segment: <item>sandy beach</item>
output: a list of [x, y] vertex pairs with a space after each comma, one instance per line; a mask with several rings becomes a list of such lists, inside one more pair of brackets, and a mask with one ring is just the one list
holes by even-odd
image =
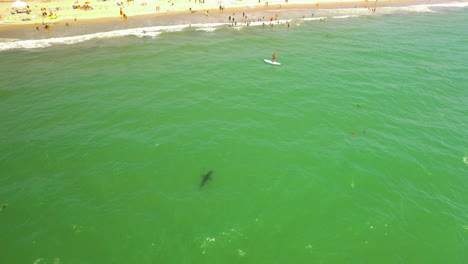
[[[454, 1], [440, 0], [352, 1], [337, 1], [333, 2], [323, 1], [265, 1], [261, 0], [223, 1], [208, 0], [201, 2], [194, 0], [176, 1], [155, 1], [137, 0], [128, 2], [102, 1], [35, 1], [26, 1], [27, 6], [23, 8], [16, 8], [12, 7], [15, 1], [0, 1], [0, 34], [1, 38], [32, 39], [47, 38], [69, 36], [115, 30], [151, 26], [174, 25], [204, 23], [247, 23], [255, 21], [267, 21], [285, 19], [292, 20], [305, 17], [317, 17], [334, 12], [340, 15], [340, 10], [347, 9], [354, 9], [352, 13], [361, 14], [378, 14], [381, 8], [388, 7], [443, 3]], [[230, 19], [235, 17], [235, 21]]]

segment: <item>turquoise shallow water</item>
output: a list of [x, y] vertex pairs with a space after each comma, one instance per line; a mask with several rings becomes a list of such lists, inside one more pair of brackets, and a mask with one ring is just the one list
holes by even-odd
[[[468, 88], [468, 13], [466, 8], [419, 14], [399, 14], [295, 23], [291, 27], [220, 29], [210, 32], [190, 30], [162, 34], [154, 38], [127, 37], [91, 40], [74, 45], [57, 45], [40, 49], [11, 50], [0, 53], [2, 77], [0, 81], [0, 203], [8, 206], [0, 212], [0, 263], [468, 263]], [[274, 67], [261, 62], [275, 51], [282, 66]], [[202, 188], [198, 187], [203, 175], [212, 169], [212, 179]]]

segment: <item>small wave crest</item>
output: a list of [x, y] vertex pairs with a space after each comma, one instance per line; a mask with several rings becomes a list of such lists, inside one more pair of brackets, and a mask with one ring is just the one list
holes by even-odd
[[461, 8], [468, 7], [468, 2], [456, 2], [452, 3], [448, 3], [432, 4], [427, 5], [430, 7], [454, 7]]
[[432, 11], [428, 5], [416, 5], [412, 6], [409, 6], [401, 9], [408, 11], [420, 13], [427, 13], [425, 12], [431, 13], [435, 12], [433, 9]]
[[334, 16], [331, 18], [338, 19], [343, 19], [350, 18], [359, 17], [359, 15], [343, 15], [339, 16]]
[[312, 18], [303, 18], [300, 20], [307, 21], [324, 21], [328, 18], [326, 17], [314, 17]]
[[0, 51], [4, 51], [14, 49], [32, 49], [43, 48], [58, 44], [71, 45], [95, 39], [111, 38], [128, 36], [145, 37], [156, 37], [162, 33], [167, 32], [174, 32], [181, 31], [188, 28], [195, 28], [196, 30], [213, 31], [218, 27], [226, 23], [211, 23], [209, 24], [195, 24], [191, 25], [189, 24], [170, 26], [159, 26], [138, 28], [121, 30], [117, 30], [106, 32], [101, 32], [90, 34], [66, 37], [61, 37], [44, 39], [32, 40], [5, 39], [1, 39]]
[[206, 27], [208, 28], [199, 28], [195, 29], [198, 31], [211, 32], [212, 32], [216, 30], [218, 28], [210, 28]]
[[436, 11], [437, 10], [433, 8], [463, 8], [468, 7], [468, 2], [457, 2], [453, 3], [448, 3], [434, 4], [416, 5], [397, 7], [386, 7], [380, 8], [390, 13], [403, 11], [404, 12], [428, 13], [435, 13]]
[[433, 13], [437, 11], [433, 8], [463, 8], [468, 7], [468, 2], [455, 2], [451, 3], [430, 4], [414, 5], [409, 6], [393, 7], [383, 7], [379, 9], [389, 11], [389, 13], [405, 11], [407, 12], [426, 13]]

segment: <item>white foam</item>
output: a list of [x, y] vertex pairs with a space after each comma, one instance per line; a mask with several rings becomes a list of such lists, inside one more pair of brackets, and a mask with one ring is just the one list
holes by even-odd
[[42, 258], [38, 258], [33, 264], [37, 264], [41, 262], [41, 261], [45, 259]]
[[[406, 12], [425, 13], [435, 13], [436, 11], [430, 8], [438, 5], [412, 5], [412, 6], [392, 7], [386, 7], [378, 8], [377, 11], [379, 13], [387, 13]], [[445, 6], [450, 6], [454, 7], [454, 5], [442, 5]]]
[[162, 33], [163, 32], [155, 32], [143, 31], [140, 33], [135, 33], [134, 35], [138, 37], [154, 37], [152, 38], [156, 37]]
[[198, 28], [195, 30], [199, 31], [212, 32], [216, 30], [218, 28], [213, 28], [206, 27], [202, 28]]
[[405, 8], [406, 7], [402, 7], [403, 10], [414, 12], [423, 13], [427, 13], [425, 12], [432, 13], [436, 11], [431, 10], [428, 5], [412, 5], [414, 6], [409, 6]]
[[226, 23], [209, 23], [205, 24], [194, 24], [189, 26], [195, 28], [196, 31], [212, 32], [219, 28], [220, 27], [225, 25], [229, 25]]
[[[437, 11], [432, 8], [437, 7], [460, 8], [468, 7], [468, 2], [455, 2], [453, 3], [427, 4], [406, 6], [392, 7], [381, 7], [377, 8], [377, 13], [384, 14], [390, 14], [400, 12], [404, 12], [427, 13], [433, 13]], [[366, 8], [347, 8], [343, 9], [334, 9], [333, 13], [343, 14], [341, 15], [335, 16], [332, 18], [344, 18], [353, 17], [358, 14], [363, 15], [368, 14], [369, 10]]]
[[283, 26], [287, 23], [292, 22], [291, 18], [287, 20], [283, 20], [265, 21], [255, 21], [247, 23], [239, 23], [235, 26], [232, 26], [231, 28], [239, 30], [246, 27], [251, 26], [269, 26], [273, 25], [274, 26], [279, 25], [283, 25]]
[[446, 3], [434, 4], [430, 4], [426, 6], [433, 7], [459, 7], [461, 8], [468, 7], [468, 2], [455, 2], [453, 3]]
[[303, 18], [300, 20], [307, 21], [324, 21], [328, 18], [326, 17], [314, 17], [312, 18]]
[[192, 25], [188, 24], [169, 26], [159, 26], [130, 29], [119, 30], [82, 35], [77, 36], [63, 37], [34, 40], [31, 40], [1, 39], [0, 44], [0, 51], [3, 51], [13, 49], [35, 49], [48, 47], [55, 44], [72, 45], [94, 39], [99, 39], [121, 37], [126, 36], [149, 37], [156, 37], [162, 33], [167, 32], [177, 32], [192, 27], [198, 30], [213, 31], [218, 27], [227, 24], [225, 23], [210, 23], [208, 24], [194, 24]]
[[199, 23], [201, 24], [191, 24], [191, 27], [201, 28], [205, 27], [209, 28], [218, 27], [225, 25], [227, 25], [230, 23], [207, 23], [203, 24]]

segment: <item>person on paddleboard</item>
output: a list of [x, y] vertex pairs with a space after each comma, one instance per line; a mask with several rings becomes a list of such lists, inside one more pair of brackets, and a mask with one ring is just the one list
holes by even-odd
[[273, 52], [272, 57], [272, 62], [275, 62], [276, 58], [276, 52]]

